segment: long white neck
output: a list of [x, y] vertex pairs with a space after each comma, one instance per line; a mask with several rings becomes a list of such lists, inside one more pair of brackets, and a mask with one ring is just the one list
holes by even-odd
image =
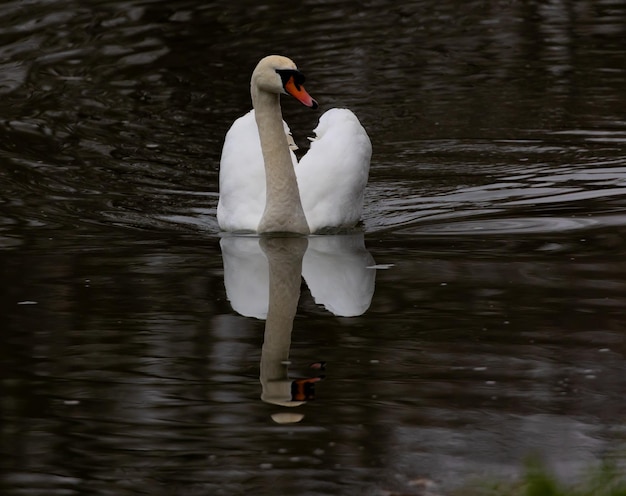
[[283, 124], [280, 103], [280, 95], [261, 90], [254, 83], [251, 88], [251, 93], [256, 122], [258, 127], [265, 168], [266, 180], [266, 202], [265, 209], [258, 227], [258, 232], [287, 232], [303, 234], [309, 234], [310, 232], [301, 201], [296, 177]]

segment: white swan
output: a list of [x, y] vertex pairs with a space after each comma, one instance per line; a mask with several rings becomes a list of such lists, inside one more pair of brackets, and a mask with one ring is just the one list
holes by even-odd
[[317, 108], [317, 102], [311, 98], [302, 85], [304, 77], [289, 58], [273, 55], [263, 58], [254, 70], [251, 81], [251, 93], [254, 110], [235, 121], [226, 136], [220, 164], [220, 195], [217, 211], [217, 218], [221, 229], [227, 231], [275, 232], [279, 231], [306, 234], [326, 228], [352, 227], [359, 221], [362, 212], [364, 191], [367, 181], [371, 155], [371, 144], [367, 134], [355, 115], [347, 109], [332, 109], [321, 115], [310, 149], [298, 163], [290, 147], [293, 143], [289, 129], [282, 119], [279, 97], [284, 93], [290, 94], [308, 107]]

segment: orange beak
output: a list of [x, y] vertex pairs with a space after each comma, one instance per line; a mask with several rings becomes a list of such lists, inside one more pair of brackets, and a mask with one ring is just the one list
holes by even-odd
[[307, 92], [302, 85], [297, 85], [294, 80], [292, 75], [284, 86], [285, 90], [304, 105], [313, 109], [318, 108], [318, 104]]

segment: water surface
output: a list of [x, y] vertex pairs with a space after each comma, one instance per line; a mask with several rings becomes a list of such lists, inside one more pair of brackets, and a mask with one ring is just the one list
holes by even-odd
[[[526, 456], [538, 456], [559, 476], [571, 481], [605, 459], [624, 463], [626, 252], [626, 92], [626, 10], [620, 1], [490, 2], [336, 2], [204, 2], [35, 0], [6, 2], [0, 7], [0, 258], [2, 319], [0, 358], [0, 489], [5, 495], [269, 494], [330, 495], [448, 492], [474, 479], [518, 476]], [[229, 123], [249, 109], [248, 77], [258, 59], [271, 52], [291, 56], [307, 76], [307, 88], [324, 109], [346, 105], [358, 115], [371, 137], [374, 151], [362, 227], [350, 235], [313, 237], [297, 247], [221, 235], [215, 219], [220, 149]], [[283, 98], [284, 114], [301, 148], [320, 115]], [[294, 302], [275, 291], [300, 286], [301, 294]], [[299, 406], [286, 406], [293, 382]]]

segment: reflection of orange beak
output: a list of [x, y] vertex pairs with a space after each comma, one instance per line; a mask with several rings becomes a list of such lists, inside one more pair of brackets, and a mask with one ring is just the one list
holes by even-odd
[[318, 103], [309, 95], [302, 85], [296, 85], [296, 84], [292, 75], [284, 86], [285, 90], [304, 105], [313, 109], [315, 109], [318, 107]]
[[292, 390], [292, 401], [309, 401], [314, 399], [315, 395], [314, 384], [322, 380], [322, 379], [317, 377], [315, 378], [310, 378], [293, 380], [291, 388]]

